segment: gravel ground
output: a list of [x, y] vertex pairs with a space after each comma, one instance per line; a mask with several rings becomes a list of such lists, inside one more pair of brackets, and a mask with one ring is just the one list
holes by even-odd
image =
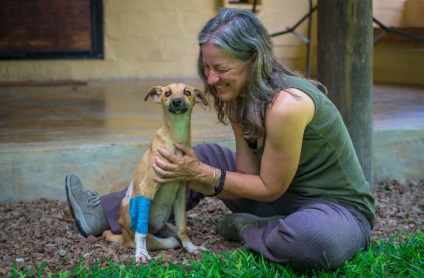
[[[111, 260], [117, 263], [129, 263], [133, 257], [133, 250], [120, 245], [106, 242], [101, 238], [91, 237], [85, 238], [78, 233], [67, 204], [63, 202], [40, 199], [35, 201], [0, 205], [0, 270], [0, 276], [5, 276], [11, 273], [12, 265], [16, 264], [18, 270], [23, 270], [25, 266], [30, 269], [39, 269], [44, 262], [48, 263], [44, 273], [50, 272], [56, 275], [61, 270], [65, 271], [70, 270], [77, 265], [81, 257], [85, 263], [92, 263], [96, 260], [102, 265], [106, 265]], [[373, 238], [387, 240], [399, 231], [403, 231], [412, 234], [419, 230], [424, 230], [424, 180], [415, 182], [408, 181], [403, 183], [392, 181], [375, 185], [375, 195], [377, 202], [376, 210], [377, 216], [373, 233]], [[196, 245], [203, 245], [213, 253], [227, 252], [240, 248], [241, 244], [229, 241], [221, 237], [216, 233], [217, 221], [229, 212], [220, 200], [207, 198], [187, 214], [189, 230], [189, 236]], [[202, 255], [191, 255], [180, 249], [149, 252], [156, 259], [162, 258], [165, 264], [170, 263], [178, 264], [197, 259]]]

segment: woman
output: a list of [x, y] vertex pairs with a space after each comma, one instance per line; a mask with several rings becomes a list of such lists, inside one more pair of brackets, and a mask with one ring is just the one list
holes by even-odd
[[[182, 145], [175, 146], [185, 154], [180, 158], [161, 147], [153, 167], [158, 175], [155, 180], [160, 183], [175, 181], [189, 181], [189, 189], [187, 193], [189, 209], [205, 195], [216, 196], [221, 199], [233, 213], [220, 221], [218, 232], [229, 239], [241, 240], [250, 248], [260, 253], [273, 262], [290, 263], [297, 269], [334, 269], [353, 256], [359, 249], [368, 247], [374, 216], [374, 200], [355, 153], [350, 137], [339, 113], [323, 92], [316, 87], [317, 83], [303, 78], [278, 63], [273, 56], [271, 38], [259, 20], [251, 12], [229, 9], [221, 9], [217, 16], [208, 21], [198, 36], [200, 51], [198, 59], [198, 72], [205, 86], [205, 93], [212, 97], [220, 122], [231, 124], [235, 136], [236, 153], [212, 144], [199, 145], [193, 148]], [[101, 201], [107, 224], [112, 227], [119, 211], [120, 192], [101, 197], [90, 197], [94, 200]], [[82, 195], [93, 194], [81, 186], [78, 177], [70, 176], [67, 180], [68, 201], [75, 212], [80, 206], [73, 197], [79, 189]], [[108, 210], [104, 205], [115, 208]]]

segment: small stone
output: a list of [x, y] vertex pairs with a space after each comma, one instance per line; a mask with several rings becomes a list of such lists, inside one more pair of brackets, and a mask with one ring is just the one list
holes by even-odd
[[91, 257], [93, 254], [93, 252], [87, 252], [82, 256], [85, 258]]
[[210, 212], [210, 213], [215, 211], [217, 207], [216, 206], [215, 204], [211, 204], [207, 207], [207, 211]]
[[405, 218], [409, 215], [405, 212], [399, 212], [401, 213], [397, 213], [396, 215], [401, 218]]

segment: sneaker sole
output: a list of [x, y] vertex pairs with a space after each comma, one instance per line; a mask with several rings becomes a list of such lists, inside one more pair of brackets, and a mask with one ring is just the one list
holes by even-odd
[[76, 225], [78, 230], [84, 237], [88, 237], [88, 235], [92, 235], [93, 233], [92, 231], [85, 221], [80, 221], [77, 219], [84, 219], [84, 215], [79, 206], [77, 201], [76, 200], [70, 192], [70, 181], [71, 177], [69, 174], [65, 179], [66, 197], [67, 195], [68, 204], [72, 215], [75, 220]]

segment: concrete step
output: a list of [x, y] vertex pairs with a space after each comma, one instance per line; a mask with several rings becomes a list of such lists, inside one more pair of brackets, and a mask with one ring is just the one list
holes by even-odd
[[[56, 82], [54, 86], [42, 85], [0, 87], [0, 203], [45, 198], [65, 200], [64, 180], [67, 173], [75, 173], [81, 177], [83, 184], [102, 194], [126, 187], [133, 176], [136, 166], [149, 143], [151, 136], [160, 124], [162, 112], [160, 106], [152, 102], [143, 100], [146, 90], [155, 85], [166, 85], [174, 80], [141, 80], [120, 82], [95, 82], [88, 84], [71, 84], [67, 83], [62, 86]], [[424, 88], [387, 86], [378, 85], [374, 90], [374, 126], [373, 143], [374, 181], [397, 179], [423, 179], [424, 151]], [[208, 141], [235, 149], [231, 128], [217, 123], [216, 116], [212, 109], [204, 109], [196, 106], [192, 116], [192, 145]], [[201, 87], [196, 80], [186, 80], [185, 83]]]

